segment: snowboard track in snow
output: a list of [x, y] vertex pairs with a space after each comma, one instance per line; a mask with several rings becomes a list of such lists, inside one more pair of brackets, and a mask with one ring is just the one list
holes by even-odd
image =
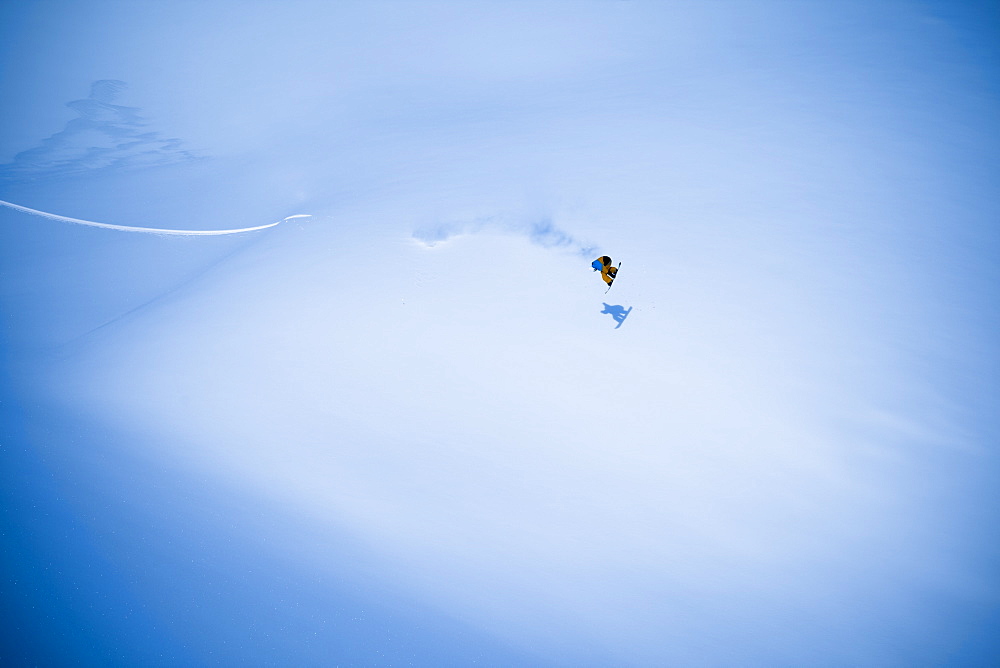
[[288, 216], [281, 220], [273, 223], [254, 227], [219, 230], [185, 230], [150, 228], [109, 224], [68, 217], [33, 209], [9, 202], [0, 199], [0, 205], [25, 213], [63, 222], [125, 232], [142, 233], [160, 235], [189, 236], [213, 236], [237, 234], [261, 230], [271, 228], [291, 219], [312, 217], [307, 214], [299, 214]]

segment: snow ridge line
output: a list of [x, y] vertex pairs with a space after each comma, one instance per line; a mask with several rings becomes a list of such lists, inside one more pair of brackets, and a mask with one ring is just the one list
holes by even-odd
[[299, 214], [288, 216], [281, 220], [273, 223], [254, 227], [236, 229], [214, 230], [185, 230], [138, 227], [109, 224], [68, 217], [33, 209], [2, 200], [0, 200], [0, 205], [14, 209], [18, 211], [59, 221], [119, 231], [143, 233], [161, 235], [192, 236], [214, 236], [244, 233], [271, 228], [291, 219], [312, 217], [307, 214]]

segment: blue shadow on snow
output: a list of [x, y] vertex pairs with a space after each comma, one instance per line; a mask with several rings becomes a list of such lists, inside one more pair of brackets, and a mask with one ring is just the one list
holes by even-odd
[[633, 308], [631, 306], [626, 310], [622, 305], [616, 305], [612, 306], [606, 303], [603, 303], [605, 309], [600, 312], [603, 314], [610, 314], [617, 323], [615, 329], [619, 329], [622, 324]]

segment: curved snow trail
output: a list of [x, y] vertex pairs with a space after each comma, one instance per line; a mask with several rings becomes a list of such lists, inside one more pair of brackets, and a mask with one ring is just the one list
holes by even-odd
[[235, 234], [267, 229], [278, 225], [290, 219], [312, 217], [307, 214], [299, 214], [286, 217], [280, 221], [260, 226], [236, 229], [216, 230], [184, 230], [149, 228], [118, 225], [83, 220], [40, 211], [5, 201], [0, 200], [1, 205], [26, 213], [64, 222], [120, 231], [164, 235], [193, 236], [211, 236]]

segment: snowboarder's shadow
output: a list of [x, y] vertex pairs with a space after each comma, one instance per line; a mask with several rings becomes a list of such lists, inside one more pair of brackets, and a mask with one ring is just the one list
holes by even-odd
[[622, 324], [633, 308], [630, 307], [626, 310], [622, 305], [615, 305], [613, 306], [603, 302], [604, 308], [601, 312], [603, 314], [610, 314], [617, 323], [615, 329], [619, 329]]

